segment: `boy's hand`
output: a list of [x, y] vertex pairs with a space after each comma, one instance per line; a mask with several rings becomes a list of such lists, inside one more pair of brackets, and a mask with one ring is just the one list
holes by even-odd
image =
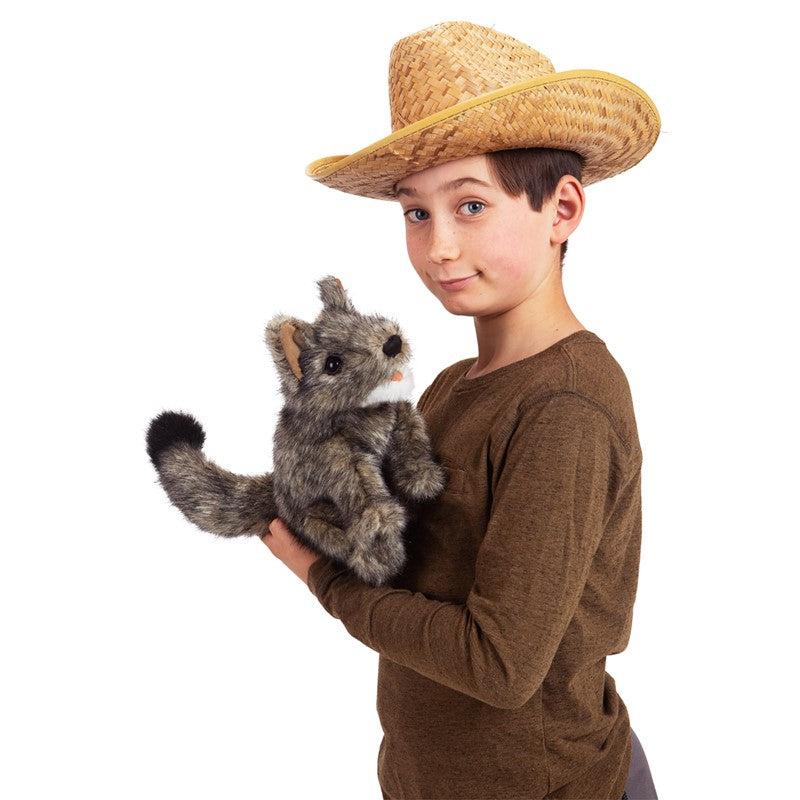
[[299, 541], [280, 518], [275, 518], [270, 523], [267, 531], [261, 538], [264, 543], [274, 555], [278, 558], [307, 585], [309, 567], [321, 556], [307, 548]]

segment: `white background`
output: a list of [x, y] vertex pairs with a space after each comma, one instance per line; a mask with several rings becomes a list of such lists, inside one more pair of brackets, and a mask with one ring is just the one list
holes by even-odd
[[395, 40], [436, 22], [464, 18], [521, 38], [550, 57], [557, 70], [588, 68], [614, 71], [645, 89], [662, 113], [662, 133], [653, 151], [634, 169], [588, 188], [584, 222], [571, 237], [564, 275], [568, 301], [582, 323], [602, 337], [631, 382], [644, 457], [642, 557], [632, 636], [627, 651], [606, 661], [645, 749], [660, 798], [785, 796], [795, 783], [797, 579], [797, 257], [791, 237], [797, 232], [796, 42], [777, 4], [491, 3], [274, 5], [251, 2], [27, 2], [4, 2], [0, 18], [0, 235], [2, 265], [3, 421], [0, 702], [0, 794], [8, 798], [378, 798], [376, 761], [381, 732], [375, 708], [377, 653], [355, 640], [258, 538], [226, 541], [198, 531], [169, 503], [146, 456], [143, 437], [150, 418], [164, 408], [190, 410], [205, 424], [207, 455], [235, 472], [271, 470], [271, 438], [280, 402], [277, 379], [261, 336], [267, 319], [280, 310], [310, 319], [320, 310], [314, 280], [335, 272], [361, 310], [396, 316], [415, 348], [416, 397], [444, 365], [477, 353], [471, 318], [449, 316], [420, 283], [407, 257], [400, 206], [327, 189], [304, 175], [305, 165], [320, 156], [351, 153], [389, 134], [387, 56]]

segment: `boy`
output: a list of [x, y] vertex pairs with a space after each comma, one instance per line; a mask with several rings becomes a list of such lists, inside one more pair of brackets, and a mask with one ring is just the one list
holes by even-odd
[[418, 506], [408, 529], [408, 565], [389, 587], [371, 587], [328, 559], [288, 545], [290, 533], [276, 519], [263, 541], [301, 576], [326, 609], [355, 637], [380, 653], [377, 708], [384, 733], [377, 758], [383, 798], [496, 800], [500, 798], [656, 798], [646, 761], [612, 677], [605, 670], [606, 655], [623, 651], [629, 639], [638, 575], [641, 529], [640, 479], [642, 458], [627, 379], [601, 339], [582, 325], [567, 304], [560, 277], [568, 236], [580, 222], [585, 202], [583, 185], [620, 172], [643, 158], [658, 136], [659, 116], [646, 94], [622, 78], [594, 71], [554, 72], [547, 58], [515, 39], [471, 23], [451, 22], [431, 27], [394, 44], [390, 67], [393, 135], [351, 156], [321, 159], [308, 166], [308, 174], [328, 186], [366, 196], [400, 201], [405, 219], [408, 253], [419, 278], [450, 313], [474, 317], [479, 354], [444, 368], [418, 400], [435, 452], [447, 470], [447, 489], [437, 500]]

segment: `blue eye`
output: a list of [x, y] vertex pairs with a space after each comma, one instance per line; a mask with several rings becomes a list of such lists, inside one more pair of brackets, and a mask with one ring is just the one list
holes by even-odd
[[[484, 206], [485, 204], [480, 201], [467, 201], [469, 202], [462, 204], [466, 206], [469, 205], [475, 205]], [[472, 215], [471, 213], [470, 216]]]
[[[413, 224], [423, 221], [418, 219], [414, 221], [409, 217], [409, 215], [420, 211], [423, 215], [428, 213], [419, 208], [412, 208], [405, 212], [404, 213], [404, 217]], [[460, 206], [459, 208], [466, 206], [473, 206], [477, 205], [483, 207], [487, 205], [481, 201], [467, 201]], [[471, 213], [466, 216], [475, 216], [476, 214]]]
[[[410, 209], [404, 213], [404, 216], [410, 221], [411, 221], [408, 217], [408, 215], [414, 213], [414, 212], [423, 211], [420, 209], [415, 209], [417, 208], [413, 209]], [[424, 213], [426, 212], [421, 212]]]

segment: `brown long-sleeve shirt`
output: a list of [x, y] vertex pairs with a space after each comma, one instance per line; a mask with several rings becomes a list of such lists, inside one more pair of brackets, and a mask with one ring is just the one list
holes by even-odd
[[583, 329], [533, 355], [472, 379], [464, 376], [476, 359], [462, 359], [440, 372], [418, 401], [434, 450], [445, 467], [449, 485], [437, 500], [415, 505], [407, 531], [408, 563], [388, 586], [372, 587], [326, 556], [311, 565], [309, 587], [329, 613], [342, 621], [349, 633], [379, 653], [377, 709], [384, 734], [378, 753], [378, 776], [383, 795], [394, 800], [476, 800], [622, 797], [631, 757], [630, 724], [627, 710], [605, 665], [606, 656], [623, 651], [629, 640], [638, 576], [641, 535], [641, 454], [629, 386], [622, 370], [598, 335]]

